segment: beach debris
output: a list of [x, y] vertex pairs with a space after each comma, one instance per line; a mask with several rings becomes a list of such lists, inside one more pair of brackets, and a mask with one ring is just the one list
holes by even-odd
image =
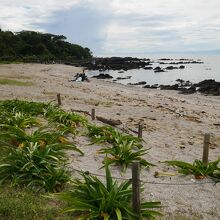
[[115, 120], [116, 119], [107, 119], [103, 117], [99, 116], [96, 116], [96, 119], [106, 124], [108, 124], [112, 126], [121, 125], [122, 123], [119, 119]]
[[172, 173], [169, 172], [155, 171], [154, 176], [156, 178], [163, 176], [174, 176], [178, 175], [178, 172]]
[[82, 73], [78, 73], [75, 75], [75, 79], [71, 80], [68, 81], [83, 81], [81, 82], [85, 81], [89, 82], [89, 80], [85, 73], [84, 72]]

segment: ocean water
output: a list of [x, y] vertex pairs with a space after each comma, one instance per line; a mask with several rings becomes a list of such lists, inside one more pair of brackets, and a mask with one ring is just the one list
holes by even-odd
[[[115, 71], [111, 70], [102, 72], [96, 71], [88, 71], [87, 74], [90, 77], [97, 75], [101, 73], [107, 73], [114, 77], [112, 80], [114, 80], [118, 77], [124, 77], [131, 76], [131, 79], [118, 80], [115, 82], [124, 84], [133, 83], [137, 83], [141, 81], [145, 81], [148, 85], [161, 84], [166, 85], [170, 85], [175, 84], [177, 79], [189, 80], [190, 82], [197, 83], [203, 80], [208, 79], [214, 79], [220, 82], [220, 56], [179, 56], [167, 56], [161, 55], [163, 56], [156, 56], [152, 57], [148, 56], [145, 58], [150, 58], [154, 62], [152, 66], [153, 68], [159, 66], [162, 68], [169, 66], [175, 66], [179, 67], [180, 65], [184, 65], [185, 69], [166, 70], [166, 72], [162, 72], [156, 73], [152, 70], [136, 69], [125, 71], [122, 73], [117, 73], [120, 71]], [[165, 63], [182, 61], [179, 59], [192, 59], [195, 61], [202, 61], [204, 64], [180, 64], [176, 65], [172, 64], [159, 64], [160, 61]], [[158, 60], [162, 58], [168, 58], [174, 60], [166, 60], [168, 61]]]

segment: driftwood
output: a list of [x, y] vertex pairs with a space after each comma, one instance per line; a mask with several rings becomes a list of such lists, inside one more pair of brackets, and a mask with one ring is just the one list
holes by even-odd
[[76, 112], [83, 113], [87, 115], [92, 115], [87, 111], [79, 110], [71, 109], [72, 112]]
[[[136, 134], [138, 134], [138, 131], [132, 129], [127, 126], [123, 126], [123, 128], [118, 127], [116, 126], [118, 125], [122, 125], [122, 123], [119, 119], [117, 120], [111, 119], [107, 119], [103, 117], [99, 116], [96, 116], [96, 118], [97, 120], [109, 125], [116, 127], [118, 128], [116, 129], [118, 129], [128, 134], [130, 134], [130, 132], [132, 132]], [[81, 110], [79, 110], [71, 109], [72, 112], [76, 112], [83, 113], [87, 115], [91, 116], [91, 113], [87, 111]]]
[[119, 119], [117, 120], [111, 119], [107, 119], [100, 116], [96, 116], [96, 119], [104, 123], [108, 124], [112, 126], [121, 125], [122, 123]]

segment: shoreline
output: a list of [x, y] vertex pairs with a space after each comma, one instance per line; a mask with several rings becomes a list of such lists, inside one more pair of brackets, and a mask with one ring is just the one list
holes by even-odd
[[[1, 99], [20, 99], [32, 101], [52, 102], [57, 103], [56, 96], [60, 92], [64, 110], [69, 110], [73, 109], [91, 112], [92, 107], [96, 109], [96, 114], [103, 117], [122, 121], [121, 128], [126, 127], [136, 130], [139, 122], [142, 122], [144, 126], [143, 133], [144, 144], [145, 148], [150, 148], [149, 152], [146, 156], [146, 159], [157, 165], [149, 170], [142, 170], [141, 177], [150, 181], [165, 182], [173, 181], [178, 183], [187, 182], [192, 182], [193, 176], [182, 177], [181, 175], [173, 177], [162, 177], [155, 179], [154, 174], [155, 171], [168, 171], [167, 167], [158, 161], [171, 160], [179, 160], [190, 162], [196, 159], [201, 159], [202, 154], [203, 138], [205, 133], [211, 133], [210, 155], [209, 160], [216, 160], [220, 154], [220, 139], [219, 135], [220, 127], [220, 100], [218, 96], [206, 96], [198, 94], [190, 94], [188, 95], [178, 94], [177, 91], [165, 90], [144, 89], [137, 87], [124, 85], [97, 79], [90, 78], [90, 82], [70, 82], [78, 72], [82, 72], [83, 68], [56, 64], [51, 65], [35, 64], [13, 64], [9, 65], [0, 65], [0, 78], [6, 78], [26, 82], [32, 82], [34, 85], [24, 86], [0, 85]], [[196, 219], [219, 219], [220, 215], [220, 211], [218, 202], [220, 201], [220, 188], [219, 183], [215, 186], [208, 184], [192, 186], [162, 186], [151, 184], [145, 184], [145, 195], [148, 200], [160, 200], [165, 207], [164, 211], [168, 219], [172, 219], [173, 216], [181, 216], [185, 215], [189, 217], [194, 215]], [[73, 156], [73, 166], [77, 168], [97, 173], [102, 172], [98, 169], [102, 160], [96, 153], [100, 146], [86, 146], [87, 141], [80, 138], [75, 140], [85, 153], [85, 157]], [[114, 175], [120, 175], [114, 166], [113, 171]], [[130, 172], [125, 174], [125, 177], [130, 177]]]

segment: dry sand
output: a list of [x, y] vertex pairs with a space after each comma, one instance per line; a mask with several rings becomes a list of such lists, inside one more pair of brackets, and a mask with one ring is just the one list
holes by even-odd
[[[149, 153], [145, 158], [158, 166], [149, 169], [142, 170], [141, 177], [142, 181], [162, 183], [161, 185], [148, 183], [144, 185], [145, 190], [142, 195], [148, 200], [160, 200], [164, 206], [163, 211], [166, 216], [161, 219], [195, 219], [220, 220], [220, 184], [215, 185], [208, 183], [202, 184], [211, 180], [207, 179], [201, 181], [195, 180], [193, 176], [170, 176], [155, 178], [154, 171], [167, 171], [173, 173], [177, 170], [173, 168], [169, 168], [159, 161], [168, 160], [180, 160], [191, 162], [202, 157], [203, 139], [205, 133], [211, 133], [211, 142], [209, 156], [209, 160], [216, 160], [220, 155], [220, 97], [206, 96], [198, 94], [186, 95], [179, 94], [175, 91], [164, 91], [148, 89], [144, 89], [131, 86], [126, 86], [102, 80], [91, 79], [91, 82], [69, 82], [77, 72], [82, 72], [81, 68], [63, 65], [21, 64], [12, 64], [10, 65], [0, 65], [0, 79], [7, 78], [23, 81], [32, 82], [33, 86], [18, 86], [0, 85], [0, 99], [12, 99], [16, 98], [24, 100], [43, 101], [45, 102], [52, 101], [56, 102], [56, 94], [60, 93], [62, 98], [63, 108], [67, 110], [74, 109], [78, 110], [91, 111], [92, 107], [96, 109], [96, 114], [105, 118], [120, 119], [122, 122], [121, 128], [137, 130], [137, 126], [140, 121], [144, 124], [143, 137], [146, 142], [144, 148], [150, 148]], [[94, 173], [103, 173], [103, 170], [99, 170], [102, 164], [103, 156], [96, 153], [100, 146], [88, 146], [89, 141], [83, 137], [79, 137], [75, 140], [85, 153], [85, 156], [72, 155], [72, 162], [71, 166], [78, 169], [87, 170]], [[121, 176], [119, 170], [113, 166], [113, 172], [115, 176]], [[131, 173], [129, 168], [123, 178], [131, 178]]]

